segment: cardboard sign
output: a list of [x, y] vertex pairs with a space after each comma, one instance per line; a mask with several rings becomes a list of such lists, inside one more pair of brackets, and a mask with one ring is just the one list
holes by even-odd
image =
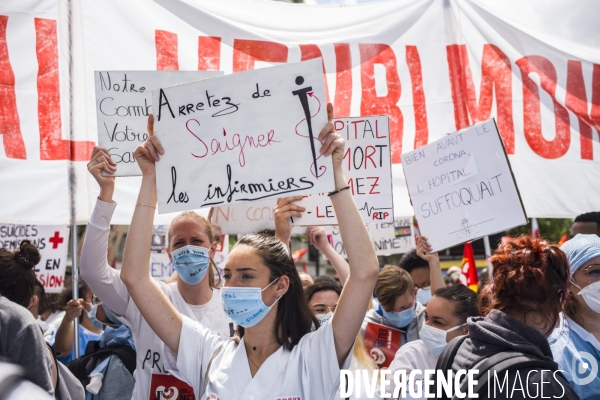
[[142, 175], [133, 155], [134, 150], [148, 138], [147, 125], [148, 114], [152, 113], [152, 90], [160, 88], [222, 75], [220, 71], [94, 71], [98, 140], [98, 145], [107, 148], [112, 158], [117, 164], [117, 171], [113, 176], [131, 176]]
[[435, 252], [452, 246], [528, 223], [526, 215], [495, 121], [492, 119], [454, 133], [420, 148], [402, 155], [403, 167], [410, 195], [421, 233], [428, 238]]
[[[365, 223], [392, 222], [394, 217], [393, 208], [389, 130], [388, 116], [369, 116], [367, 117], [341, 118], [334, 119], [334, 127], [337, 133], [341, 135], [346, 142], [343, 164], [344, 173], [348, 181], [348, 185]], [[294, 224], [306, 226], [317, 225], [337, 225], [337, 219], [330, 198], [324, 193], [307, 197], [297, 204], [307, 209], [301, 219], [294, 220]]]
[[69, 241], [70, 227], [66, 225], [14, 225], [0, 224], [0, 247], [12, 252], [18, 251], [22, 240], [28, 240], [38, 248], [41, 256], [41, 260], [34, 268], [37, 278], [43, 285], [46, 293], [60, 293], [64, 287], [64, 280], [67, 264], [67, 257]]
[[172, 375], [166, 374], [152, 374], [149, 398], [149, 400], [165, 400], [196, 399], [193, 389], [191, 386]]
[[400, 330], [374, 323], [369, 322], [365, 328], [364, 343], [371, 356], [375, 362], [381, 368], [387, 368], [393, 360], [396, 353], [400, 347], [402, 333]]
[[330, 157], [322, 157], [319, 152], [321, 145], [317, 138], [327, 121], [321, 58], [308, 61], [243, 72], [153, 91], [153, 99], [155, 118], [155, 133], [163, 145], [165, 152], [156, 168], [159, 212], [163, 213], [271, 198], [327, 192], [334, 189], [333, 171]]
[[[414, 230], [412, 223], [412, 217], [400, 217], [394, 219], [393, 223], [384, 223], [370, 224], [366, 225], [377, 255], [385, 256], [386, 255], [405, 253], [415, 248]], [[330, 242], [334, 248], [342, 257], [347, 258], [346, 250], [343, 243], [338, 226], [324, 228], [330, 238]]]
[[270, 200], [227, 205], [214, 207], [212, 218], [212, 223], [221, 227], [222, 233], [233, 234], [244, 234], [254, 232], [258, 232], [267, 229], [275, 229], [273, 209], [276, 204], [276, 199], [268, 199]]
[[153, 228], [151, 247], [150, 266], [150, 272], [152, 277], [158, 280], [163, 281], [167, 280], [175, 271], [175, 270], [166, 252], [168, 225], [155, 225]]

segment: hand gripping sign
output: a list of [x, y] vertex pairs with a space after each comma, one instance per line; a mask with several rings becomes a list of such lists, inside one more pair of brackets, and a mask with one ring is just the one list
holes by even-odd
[[321, 58], [307, 61], [248, 71], [153, 91], [153, 104], [155, 116], [155, 133], [163, 145], [165, 153], [157, 164], [158, 212], [163, 213], [265, 199], [332, 191], [335, 189], [331, 158], [320, 156], [317, 137], [327, 121]]
[[420, 148], [402, 155], [403, 167], [412, 203], [421, 234], [427, 237], [434, 251], [440, 250], [527, 223], [527, 219], [502, 141], [494, 120], [492, 119], [454, 133]]

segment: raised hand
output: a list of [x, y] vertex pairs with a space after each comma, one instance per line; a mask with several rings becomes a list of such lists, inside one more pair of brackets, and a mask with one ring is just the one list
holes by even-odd
[[87, 165], [88, 170], [98, 183], [100, 187], [100, 194], [99, 198], [104, 201], [108, 202], [112, 202], [112, 195], [114, 191], [115, 180], [115, 176], [102, 176], [103, 171], [107, 173], [114, 174], [117, 169], [116, 163], [112, 159], [106, 148], [95, 146], [93, 150], [91, 158]]
[[295, 217], [300, 218], [305, 208], [295, 204], [292, 202], [302, 200], [303, 196], [295, 196], [278, 199], [277, 204], [274, 209], [275, 229], [277, 238], [287, 245], [289, 244], [289, 239], [291, 235], [292, 226], [290, 222], [290, 217]]
[[310, 244], [311, 244], [321, 252], [325, 252], [331, 245], [328, 240], [327, 235], [323, 228], [316, 226], [309, 226], [306, 232], [306, 236]]
[[428, 241], [427, 237], [421, 236], [415, 236], [417, 248], [417, 255], [430, 263], [435, 262], [439, 263], [439, 256], [437, 252], [433, 253], [431, 252], [432, 248]]
[[160, 160], [160, 155], [164, 154], [164, 150], [158, 138], [154, 136], [154, 132], [153, 128], [154, 124], [154, 118], [152, 114], [149, 114], [148, 119], [148, 127], [147, 127], [149, 136], [147, 140], [141, 145], [136, 148], [134, 155], [142, 172], [143, 176], [150, 176], [155, 174], [155, 162]]
[[335, 132], [334, 126], [332, 121], [333, 117], [333, 107], [331, 103], [327, 103], [327, 109], [328, 121], [324, 128], [321, 131], [318, 138], [322, 143], [320, 153], [326, 156], [332, 155], [333, 168], [335, 173], [342, 173], [342, 162], [344, 153], [345, 143], [344, 139], [340, 135]]

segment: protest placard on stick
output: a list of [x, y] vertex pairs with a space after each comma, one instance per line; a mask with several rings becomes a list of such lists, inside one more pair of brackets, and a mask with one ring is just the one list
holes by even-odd
[[70, 227], [66, 225], [18, 225], [0, 224], [0, 247], [12, 252], [18, 251], [22, 240], [28, 240], [39, 249], [41, 258], [40, 262], [34, 267], [37, 279], [41, 282], [44, 288], [47, 293], [60, 293], [64, 287], [64, 281], [67, 264], [67, 257], [69, 242]]
[[502, 141], [494, 120], [492, 119], [454, 133], [420, 148], [402, 155], [403, 167], [411, 199], [421, 234], [427, 237], [435, 252], [449, 247], [518, 226], [527, 223], [527, 219]]
[[317, 138], [327, 119], [321, 58], [307, 61], [238, 73], [153, 91], [153, 100], [155, 115], [155, 133], [163, 145], [165, 153], [157, 164], [157, 181], [159, 212], [163, 213], [271, 198], [327, 192], [335, 189], [331, 158], [321, 156], [319, 150], [321, 146]]
[[147, 121], [148, 114], [152, 113], [152, 90], [160, 88], [222, 75], [221, 71], [94, 71], [95, 84], [98, 142], [99, 146], [107, 148], [112, 158], [117, 164], [117, 171], [113, 176], [131, 176], [142, 175], [133, 155], [133, 151], [148, 138]]
[[[351, 192], [365, 223], [392, 222], [394, 217], [393, 212], [393, 198], [392, 193], [389, 125], [387, 116], [364, 116], [349, 118], [337, 118], [333, 121], [336, 132], [342, 136], [346, 142], [346, 146], [342, 166]], [[307, 226], [314, 225], [337, 225], [337, 219], [330, 198], [325, 193], [305, 197], [298, 205], [305, 207], [306, 211], [301, 218], [295, 218], [293, 224]]]

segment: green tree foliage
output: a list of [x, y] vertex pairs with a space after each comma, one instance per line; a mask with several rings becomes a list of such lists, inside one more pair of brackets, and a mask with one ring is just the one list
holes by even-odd
[[[573, 223], [572, 219], [542, 218], [538, 218], [538, 223], [541, 237], [549, 240], [553, 242], [558, 242], [566, 232], [568, 236]], [[528, 224], [523, 226], [512, 229], [506, 232], [508, 236], [515, 237], [524, 234], [531, 234], [531, 219]]]

